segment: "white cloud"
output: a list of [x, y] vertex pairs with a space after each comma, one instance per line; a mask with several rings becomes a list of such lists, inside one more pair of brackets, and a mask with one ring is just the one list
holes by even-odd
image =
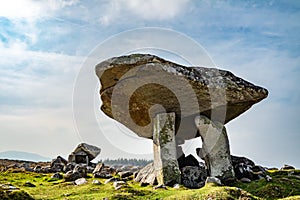
[[128, 10], [140, 17], [144, 19], [151, 20], [166, 20], [174, 18], [184, 10], [186, 5], [188, 2], [188, 0], [163, 0], [165, 1], [157, 0], [150, 0], [146, 1], [132, 0], [122, 0], [124, 1], [119, 1], [123, 3], [122, 7], [127, 7]]
[[5, 1], [0, 7], [0, 15], [1, 17], [5, 17], [11, 19], [19, 19], [34, 20], [48, 15], [55, 11], [63, 8], [67, 6], [71, 6], [76, 4], [79, 1], [75, 0], [48, 0], [44, 1], [24, 0], [12, 0], [8, 1]]
[[116, 20], [121, 20], [125, 17], [128, 23], [132, 23], [132, 21], [136, 21], [137, 19], [148, 20], [160, 20], [158, 21], [166, 20], [170, 20], [176, 17], [184, 11], [189, 1], [190, 0], [163, 0], [165, 1], [157, 0], [150, 0], [146, 1], [134, 0], [113, 0], [105, 4], [104, 5], [102, 14], [99, 18], [100, 23], [105, 26], [109, 25]]

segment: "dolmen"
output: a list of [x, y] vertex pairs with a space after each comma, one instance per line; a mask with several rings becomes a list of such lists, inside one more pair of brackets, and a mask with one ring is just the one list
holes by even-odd
[[202, 147], [199, 151], [199, 155], [205, 162], [206, 176], [218, 178], [225, 185], [229, 180], [234, 180], [235, 176], [227, 133], [225, 124], [237, 117], [268, 96], [268, 91], [245, 80], [236, 76], [231, 72], [219, 69], [194, 66], [183, 66], [151, 54], [132, 54], [123, 56], [111, 58], [98, 64], [95, 69], [101, 85], [100, 94], [102, 102], [101, 109], [107, 116], [123, 124], [139, 136], [153, 140], [153, 148], [154, 162], [142, 169], [135, 179], [141, 183], [165, 185], [173, 185], [181, 182], [185, 172], [183, 163], [181, 146], [185, 140], [201, 137]]

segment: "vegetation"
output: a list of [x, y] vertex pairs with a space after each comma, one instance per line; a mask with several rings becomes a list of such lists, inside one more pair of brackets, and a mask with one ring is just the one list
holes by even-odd
[[[112, 183], [104, 184], [105, 179], [97, 179], [103, 184], [99, 185], [93, 185], [92, 182], [95, 179], [90, 175], [87, 179], [88, 183], [80, 186], [77, 186], [70, 182], [66, 182], [63, 180], [51, 179], [51, 174], [40, 174], [29, 172], [9, 170], [9, 171], [0, 173], [0, 184], [10, 184], [21, 189], [13, 192], [6, 192], [0, 189], [0, 199], [12, 199], [16, 200], [21, 199], [31, 199], [31, 197], [35, 199], [101, 199], [105, 198], [112, 199], [188, 199], [186, 200], [195, 199], [259, 199], [284, 199], [286, 200], [299, 199], [300, 195], [300, 185], [299, 170], [269, 171], [268, 174], [272, 177], [272, 181], [268, 182], [263, 179], [258, 181], [254, 181], [250, 183], [244, 183], [238, 182], [232, 186], [217, 186], [213, 184], [209, 184], [200, 189], [188, 189], [181, 186], [178, 190], [169, 186], [165, 189], [159, 189], [155, 190], [150, 186], [143, 187], [133, 181], [127, 181], [127, 186], [119, 190], [115, 190]], [[35, 185], [31, 187], [25, 182], [29, 182]]]
[[126, 165], [141, 166], [145, 166], [150, 163], [154, 161], [150, 160], [142, 159], [135, 159], [120, 158], [116, 159], [109, 159], [101, 160], [98, 162], [103, 163], [110, 166], [113, 165]]

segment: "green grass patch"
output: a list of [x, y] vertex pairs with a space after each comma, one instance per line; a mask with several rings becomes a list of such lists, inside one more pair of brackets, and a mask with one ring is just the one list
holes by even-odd
[[[102, 199], [106, 197], [110, 199], [181, 199], [191, 200], [194, 199], [246, 199], [283, 199], [287, 200], [300, 199], [300, 179], [298, 174], [299, 170], [293, 171], [288, 170], [286, 171], [269, 171], [268, 173], [273, 179], [270, 183], [265, 180], [253, 181], [250, 183], [243, 183], [239, 182], [232, 186], [217, 186], [213, 184], [209, 184], [202, 188], [198, 189], [189, 189], [182, 187], [179, 189], [175, 189], [171, 187], [167, 187], [167, 189], [159, 189], [155, 190], [150, 186], [142, 187], [137, 183], [133, 181], [127, 181], [127, 186], [119, 190], [115, 190], [112, 185], [112, 183], [104, 184], [105, 179], [97, 179], [103, 184], [99, 185], [93, 185], [92, 182], [95, 179], [90, 176], [87, 179], [88, 183], [83, 185], [77, 186], [70, 182], [65, 182], [64, 180], [54, 179], [50, 178], [52, 174], [42, 174], [19, 171], [9, 171], [0, 173], [0, 184], [11, 184], [21, 189], [14, 192], [8, 193], [4, 191], [0, 191], [0, 199], [29, 199], [32, 197], [36, 199]], [[26, 187], [24, 184], [28, 181], [37, 187]], [[13, 197], [8, 195], [15, 195]]]

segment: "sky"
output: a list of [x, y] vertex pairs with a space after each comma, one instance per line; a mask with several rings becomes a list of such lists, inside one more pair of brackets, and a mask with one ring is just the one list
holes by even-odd
[[[248, 157], [260, 165], [280, 167], [284, 164], [290, 164], [300, 168], [299, 156], [300, 152], [300, 116], [300, 89], [299, 85], [300, 69], [300, 2], [296, 0], [275, 1], [243, 0], [239, 1], [177, 0], [150, 0], [146, 1], [130, 0], [47, 0], [43, 1], [27, 0], [12, 0], [2, 3], [0, 9], [0, 135], [0, 151], [15, 150], [37, 153], [53, 158], [60, 154], [65, 157], [82, 141], [101, 147], [102, 151], [99, 158], [152, 158], [152, 140], [139, 138], [123, 126], [105, 116], [99, 109], [101, 104], [98, 93], [100, 86], [93, 67], [104, 59], [134, 52], [154, 53], [164, 58], [179, 62], [205, 65], [189, 45], [198, 44], [197, 48], [209, 59], [214, 67], [231, 71], [236, 75], [257, 85], [267, 88], [269, 92], [268, 98], [255, 105], [249, 110], [226, 125], [232, 154]], [[188, 144], [192, 141], [186, 141], [185, 152], [194, 153]], [[173, 42], [167, 43], [168, 38], [174, 38]]]

